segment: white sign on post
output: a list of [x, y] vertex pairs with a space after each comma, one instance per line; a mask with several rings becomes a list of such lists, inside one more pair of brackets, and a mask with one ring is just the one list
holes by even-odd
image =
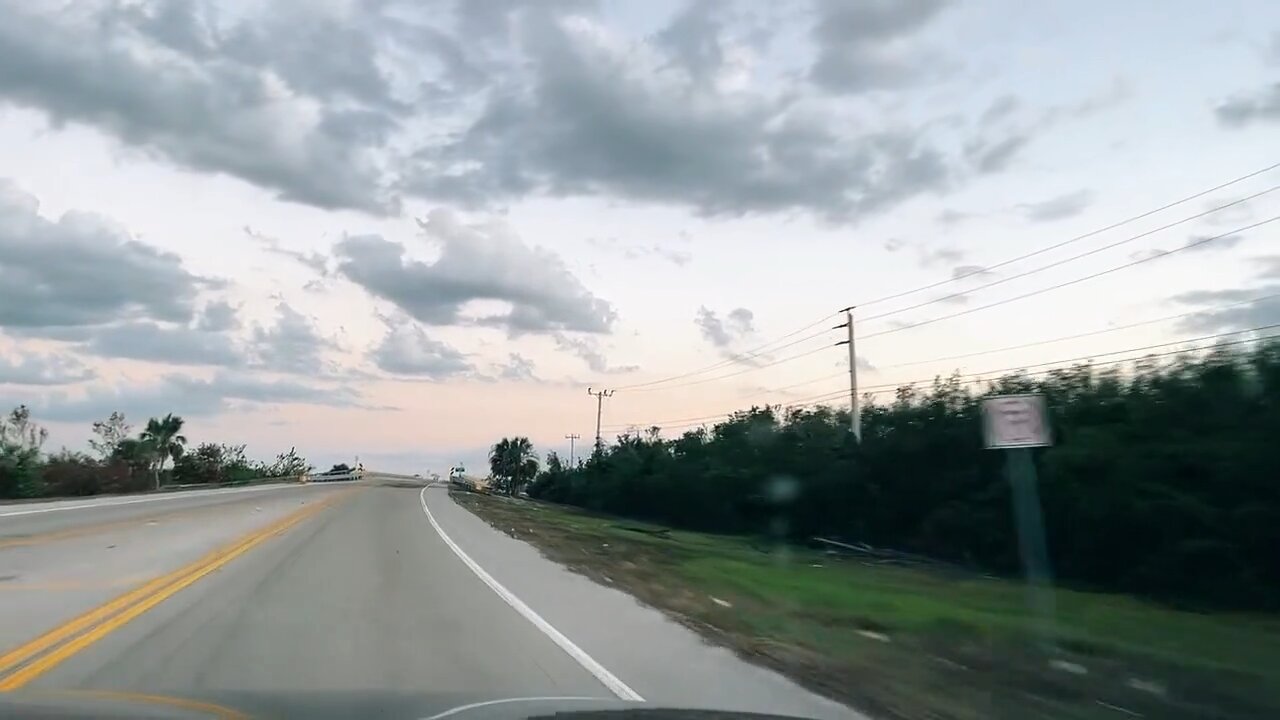
[[1021, 394], [990, 397], [983, 400], [984, 431], [985, 447], [989, 449], [1002, 449], [1047, 446], [1052, 444], [1044, 395], [1037, 394]]

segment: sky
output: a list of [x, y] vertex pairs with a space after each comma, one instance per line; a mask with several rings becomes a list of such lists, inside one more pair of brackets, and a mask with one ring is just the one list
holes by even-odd
[[1280, 81], [1280, 5], [1266, 0], [1140, 3], [919, 0], [668, 1], [94, 0], [0, 3], [0, 388], [5, 407], [25, 403], [50, 431], [48, 447], [85, 448], [92, 423], [120, 410], [136, 426], [168, 411], [183, 416], [190, 442], [244, 443], [256, 458], [294, 448], [320, 466], [359, 457], [370, 468], [421, 473], [482, 464], [489, 445], [505, 435], [528, 435], [539, 451], [568, 452], [566, 434], [594, 437], [597, 404], [587, 388], [615, 390], [603, 403], [604, 436], [658, 423], [668, 435], [750, 405], [848, 401], [842, 309], [854, 305], [859, 386], [883, 402], [897, 385], [956, 372], [975, 377], [1093, 357], [1099, 362], [1259, 336], [1279, 320], [1280, 268], [1280, 167]]

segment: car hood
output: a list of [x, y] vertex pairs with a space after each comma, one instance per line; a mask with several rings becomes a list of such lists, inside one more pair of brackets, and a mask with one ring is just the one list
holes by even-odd
[[501, 697], [455, 694], [418, 695], [403, 693], [364, 691], [344, 691], [155, 693], [90, 690], [21, 691], [0, 696], [0, 717], [77, 720], [81, 718], [167, 720], [249, 720], [253, 718], [307, 718], [317, 720], [358, 717], [416, 720], [520, 720], [557, 717], [574, 720], [637, 718], [643, 720], [729, 720], [733, 718], [760, 720], [782, 716], [712, 709], [682, 708], [604, 698], [578, 697]]

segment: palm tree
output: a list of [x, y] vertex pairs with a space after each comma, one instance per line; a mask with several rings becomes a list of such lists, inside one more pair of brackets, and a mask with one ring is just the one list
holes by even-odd
[[508, 460], [510, 453], [511, 440], [504, 438], [492, 446], [489, 455], [490, 473], [494, 480], [500, 483], [509, 475], [509, 467]]
[[167, 459], [172, 458], [175, 462], [182, 456], [187, 440], [180, 432], [184, 423], [183, 418], [168, 413], [163, 419], [151, 418], [140, 435], [141, 440], [148, 443], [154, 455], [155, 488], [160, 489], [160, 475]]
[[531, 442], [527, 437], [517, 437], [513, 438], [503, 438], [490, 449], [489, 460], [492, 475], [499, 483], [500, 488], [509, 495], [514, 495], [520, 486], [532, 480], [538, 470], [538, 461]]

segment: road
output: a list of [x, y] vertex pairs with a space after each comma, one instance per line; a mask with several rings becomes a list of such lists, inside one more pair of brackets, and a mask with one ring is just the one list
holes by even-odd
[[0, 506], [0, 672], [0, 699], [101, 693], [211, 701], [258, 710], [275, 702], [275, 715], [299, 698], [335, 706], [356, 701], [397, 708], [444, 707], [478, 699], [565, 696], [763, 710], [814, 717], [851, 718], [854, 714], [696, 640], [689, 632], [619, 594], [570, 575], [484, 524], [450, 501], [444, 488], [424, 489], [420, 482], [374, 477], [360, 482], [185, 494], [160, 500], [129, 499]]

